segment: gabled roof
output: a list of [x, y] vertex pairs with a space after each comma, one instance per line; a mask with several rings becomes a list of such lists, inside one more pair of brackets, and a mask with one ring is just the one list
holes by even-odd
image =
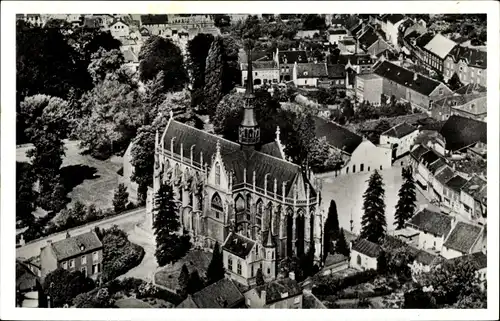
[[361, 31], [363, 27], [363, 23], [361, 21], [359, 24], [355, 26], [350, 29], [351, 34], [355, 36], [357, 33]]
[[327, 70], [326, 63], [299, 63], [301, 64], [297, 64], [297, 78], [326, 78], [328, 75]]
[[422, 154], [420, 159], [422, 163], [426, 166], [427, 166], [433, 163], [439, 159], [440, 158], [439, 155], [432, 150], [428, 150], [428, 151]]
[[127, 26], [128, 26], [128, 22], [127, 24], [124, 20], [120, 19], [114, 19], [109, 26], [110, 27], [118, 23], [121, 23]]
[[405, 19], [405, 16], [401, 14], [389, 14], [384, 17], [384, 21], [387, 21], [393, 23], [391, 24], [395, 24], [399, 22], [404, 19]]
[[424, 48], [434, 37], [435, 36], [431, 33], [425, 33], [416, 38], [416, 45], [422, 48]]
[[451, 40], [445, 37], [441, 34], [436, 34], [425, 46], [424, 48], [442, 59], [445, 59], [446, 57], [457, 44]]
[[369, 241], [365, 239], [360, 238], [354, 242], [352, 246], [352, 250], [360, 253], [372, 258], [377, 258], [381, 250], [381, 248], [379, 245]]
[[319, 117], [315, 117], [315, 133], [317, 138], [325, 137], [327, 142], [332, 146], [345, 152], [349, 154], [352, 154], [356, 148], [360, 145], [364, 138], [339, 125], [333, 122], [326, 121]]
[[198, 308], [211, 308], [215, 309], [220, 308], [229, 308], [238, 306], [242, 302], [244, 301], [244, 297], [238, 289], [236, 285], [229, 279], [224, 278], [216, 282], [195, 293], [191, 296], [193, 301]]
[[464, 185], [467, 183], [467, 180], [459, 175], [456, 175], [446, 182], [446, 186], [459, 193]]
[[[302, 290], [297, 281], [289, 278], [282, 279], [278, 279], [267, 283], [261, 286], [256, 287], [255, 289], [259, 295], [264, 291], [266, 292], [266, 297], [265, 304], [270, 304], [279, 301], [292, 297], [302, 294]], [[283, 297], [286, 293], [287, 295]]]
[[465, 194], [466, 193], [475, 199], [479, 201], [483, 201], [481, 199], [481, 192], [486, 186], [487, 182], [475, 174], [463, 187], [462, 185], [462, 190]]
[[487, 88], [479, 84], [475, 83], [470, 83], [466, 85], [462, 87], [461, 87], [454, 92], [457, 94], [463, 95], [480, 93], [485, 93], [487, 92]]
[[62, 240], [51, 244], [53, 250], [56, 256], [58, 261], [66, 259], [82, 254], [97, 250], [103, 246], [96, 234], [93, 231], [82, 234], [68, 238]]
[[[267, 60], [271, 60], [266, 51], [256, 50], [252, 50], [251, 54], [252, 58], [253, 63], [254, 62], [262, 60], [266, 61]], [[241, 49], [239, 52], [239, 61], [242, 63], [247, 63], [248, 59], [246, 50]]]
[[328, 33], [331, 35], [336, 35], [347, 34], [347, 31], [344, 29], [335, 29], [331, 30], [328, 30]]
[[327, 65], [327, 68], [328, 78], [345, 78], [346, 74], [346, 72], [345, 65], [341, 64], [334, 64], [332, 65]]
[[147, 14], [149, 15], [141, 15], [141, 24], [144, 25], [148, 25], [167, 24], [168, 22], [168, 15], [164, 14], [156, 15]]
[[479, 270], [487, 268], [487, 255], [482, 252], [475, 252], [475, 253], [464, 255], [451, 259], [446, 262], [449, 264], [455, 264], [460, 261], [470, 260], [476, 270]]
[[293, 50], [289, 51], [280, 51], [279, 50], [278, 57], [280, 63], [285, 63], [285, 59], [286, 59], [286, 63], [291, 64], [296, 63], [294, 62], [301, 63], [307, 63], [308, 61], [307, 56], [307, 52], [303, 50]]
[[450, 234], [443, 245], [450, 249], [458, 251], [465, 254], [469, 253], [475, 244], [479, 237], [482, 231], [481, 227], [476, 225], [472, 225], [464, 222], [458, 222], [455, 227]]
[[456, 115], [451, 115], [440, 130], [440, 134], [446, 139], [446, 149], [448, 150], [455, 151], [479, 142], [486, 144], [487, 142], [487, 124], [484, 122]]
[[452, 217], [445, 214], [440, 213], [428, 210], [429, 209], [423, 209], [414, 215], [407, 223], [408, 226], [423, 232], [430, 233], [436, 236], [446, 236], [451, 229]]
[[461, 60], [467, 63], [467, 65], [483, 69], [487, 69], [487, 53], [480, 50], [467, 47], [456, 46], [447, 54], [452, 58], [455, 63], [457, 63]]
[[445, 168], [438, 173], [435, 177], [435, 179], [439, 181], [442, 184], [446, 184], [447, 181], [451, 179], [454, 175], [454, 171], [448, 166], [445, 167]]
[[25, 291], [30, 290], [36, 287], [40, 279], [22, 262], [16, 261], [16, 276], [15, 274], [16, 282], [16, 289], [21, 291]]
[[281, 152], [277, 142], [275, 141], [273, 141], [262, 146], [261, 148], [261, 152], [268, 155], [283, 159], [283, 156]]
[[223, 250], [225, 250], [245, 260], [248, 255], [249, 255], [255, 244], [256, 243], [252, 240], [236, 233], [232, 232], [228, 237], [225, 242], [223, 246]]
[[418, 146], [411, 150], [410, 153], [411, 156], [418, 161], [419, 161], [423, 154], [427, 153], [430, 150], [428, 149], [422, 145], [418, 145]]
[[405, 122], [402, 123], [397, 125], [391, 128], [382, 134], [383, 135], [398, 138], [402, 138], [417, 130], [418, 129]]
[[330, 23], [332, 25], [343, 25], [344, 21], [341, 19], [332, 19]]
[[[254, 61], [253, 63], [252, 61], [252, 66], [253, 70], [266, 69], [277, 69], [278, 67], [275, 61]], [[248, 64], [246, 63], [241, 63], [241, 69], [242, 71], [246, 71], [248, 68]]]
[[379, 36], [375, 33], [374, 29], [370, 27], [359, 37], [359, 44], [365, 48], [363, 49], [367, 49], [370, 48], [373, 44], [379, 40]]
[[347, 65], [349, 63], [354, 66], [359, 65], [365, 65], [370, 64], [370, 65], [374, 63], [374, 59], [368, 54], [352, 54], [348, 55], [339, 55], [338, 63], [341, 64]]
[[324, 266], [329, 266], [348, 261], [348, 258], [345, 256], [341, 254], [335, 253], [337, 254], [328, 254], [324, 264]]
[[417, 250], [415, 258], [415, 262], [416, 261], [421, 264], [429, 266], [436, 260], [437, 256], [426, 251], [422, 250]]
[[437, 160], [427, 166], [428, 170], [433, 174], [435, 174], [438, 170], [447, 165], [446, 161], [441, 158], [438, 158]]

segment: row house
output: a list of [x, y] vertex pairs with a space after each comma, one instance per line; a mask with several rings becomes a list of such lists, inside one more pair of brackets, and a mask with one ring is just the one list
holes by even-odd
[[302, 63], [298, 64], [296, 61], [293, 68], [293, 77], [292, 79], [296, 87], [318, 87], [318, 81], [328, 78], [328, 71], [326, 63]]
[[[168, 20], [168, 15], [164, 14], [156, 15], [147, 14], [149, 15], [140, 15], [141, 23], [141, 29], [143, 28], [147, 29], [150, 35], [154, 35], [163, 36], [166, 32], [169, 27]], [[143, 30], [141, 34], [144, 32]]]
[[97, 280], [102, 271], [103, 245], [94, 231], [93, 231], [71, 237], [68, 232], [66, 238], [60, 241], [56, 242], [47, 241], [47, 246], [43, 247], [40, 254], [41, 274], [42, 281], [51, 272], [59, 268], [65, 269], [71, 272], [76, 271], [80, 271], [85, 275]]
[[381, 134], [380, 139], [380, 145], [390, 145], [392, 149], [392, 156], [393, 160], [402, 156], [410, 152], [411, 147], [414, 145], [414, 142], [420, 131], [415, 127], [405, 122], [403, 122], [393, 127]]
[[[332, 30], [328, 30], [328, 40], [330, 44], [339, 44], [339, 42], [347, 38], [348, 37], [348, 33], [347, 30], [343, 29], [334, 29]], [[343, 50], [339, 48], [341, 51]]]
[[303, 304], [303, 292], [295, 278], [294, 272], [290, 272], [289, 278], [283, 278], [272, 281], [256, 287], [244, 293], [245, 299], [245, 303], [248, 308], [271, 309], [301, 309]]
[[443, 121], [447, 120], [450, 116], [455, 115], [480, 121], [486, 122], [487, 116], [487, 95], [485, 91], [481, 93], [479, 93], [464, 95], [459, 95], [457, 94], [440, 99], [433, 103], [430, 109], [431, 115], [435, 119]]
[[441, 252], [444, 243], [446, 238], [456, 223], [452, 216], [430, 210], [426, 208], [424, 208], [415, 214], [406, 224], [406, 228], [419, 232], [417, 248], [436, 252]]
[[278, 48], [273, 55], [273, 59], [276, 63], [279, 70], [279, 82], [287, 82], [293, 80], [293, 71], [295, 63], [301, 64], [308, 62], [308, 57], [306, 51], [302, 50], [296, 50], [280, 51]]
[[481, 226], [460, 221], [456, 223], [456, 224], [444, 242], [442, 250], [440, 254], [446, 259], [450, 259], [474, 253], [481, 252], [486, 249], [486, 239], [485, 226]]
[[345, 65], [346, 70], [350, 68], [356, 72], [356, 74], [367, 74], [372, 72], [372, 66], [377, 61], [368, 54], [341, 54], [338, 59], [338, 63]]
[[487, 52], [476, 49], [460, 46], [455, 46], [448, 54], [445, 59], [444, 64], [443, 76], [446, 81], [452, 77], [455, 72], [463, 84], [476, 83], [487, 87]]
[[383, 78], [382, 93], [390, 97], [394, 95], [396, 99], [408, 102], [413, 106], [428, 112], [432, 102], [441, 98], [452, 94], [452, 92], [447, 86], [440, 82], [404, 68], [387, 61], [383, 57], [373, 67], [373, 72]]
[[364, 33], [360, 36], [356, 38], [358, 42], [358, 50], [362, 50], [365, 53], [371, 55], [376, 55], [385, 50], [389, 48], [389, 46], [386, 41], [383, 40], [375, 31], [372, 27], [368, 27]]
[[408, 18], [401, 14], [389, 14], [385, 16], [381, 25], [382, 30], [386, 35], [387, 39], [391, 45], [397, 48], [398, 46], [398, 42], [399, 28]]
[[450, 53], [457, 45], [456, 43], [441, 34], [437, 34], [423, 47], [424, 53], [423, 61], [426, 66], [437, 71], [443, 75], [444, 69], [444, 62]]
[[426, 54], [423, 48], [434, 38], [434, 34], [430, 32], [420, 33], [421, 31], [413, 30], [403, 38], [403, 44], [404, 46], [402, 50], [411, 56], [417, 61], [418, 61], [422, 64], [424, 64]]
[[474, 174], [461, 189], [460, 194], [461, 207], [462, 213], [464, 213], [470, 220], [475, 221], [482, 223], [486, 223], [487, 195], [487, 181], [484, 179]]
[[445, 188], [447, 190], [446, 183], [455, 175], [455, 171], [449, 166], [445, 166], [438, 171], [437, 171], [431, 184], [433, 195], [438, 201], [440, 205], [444, 203]]
[[443, 201], [444, 205], [448, 207], [456, 213], [461, 213], [461, 198], [460, 196], [462, 187], [467, 183], [467, 179], [459, 175], [455, 175], [445, 183], [444, 193], [444, 197]]
[[336, 64], [332, 65], [327, 65], [327, 70], [328, 86], [331, 87], [341, 90], [345, 90], [349, 79], [346, 77], [348, 77], [348, 73], [346, 69], [346, 66], [341, 64]]
[[[279, 81], [279, 69], [277, 64], [273, 61], [253, 61], [252, 63], [253, 81], [254, 85], [271, 84], [277, 84]], [[241, 63], [241, 67], [242, 85], [246, 86], [248, 75], [248, 63]]]

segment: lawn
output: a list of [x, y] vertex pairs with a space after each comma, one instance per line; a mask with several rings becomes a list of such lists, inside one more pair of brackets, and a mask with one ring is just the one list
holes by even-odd
[[[359, 234], [361, 227], [361, 218], [363, 214], [362, 206], [363, 204], [363, 195], [368, 185], [367, 182], [371, 173], [365, 172], [324, 179], [322, 190], [322, 206], [325, 218], [327, 214], [329, 205], [332, 198], [336, 202], [340, 226], [350, 231], [350, 222], [352, 213], [353, 227], [353, 232]], [[385, 194], [386, 214], [387, 230], [393, 230], [395, 207], [398, 201], [398, 193], [403, 181], [401, 174], [401, 166], [394, 166], [391, 168], [380, 171], [385, 185]], [[417, 191], [417, 205], [428, 204], [428, 201]]]
[[154, 308], [151, 305], [141, 300], [134, 298], [124, 298], [126, 299], [121, 299], [116, 301], [115, 304], [118, 308]]
[[[69, 191], [68, 196], [71, 200], [70, 204], [79, 201], [87, 205], [95, 204], [99, 208], [111, 208], [114, 191], [118, 184], [122, 181], [122, 177], [118, 173], [122, 166], [122, 157], [113, 157], [107, 160], [98, 160], [89, 155], [81, 155], [76, 141], [66, 141], [65, 145], [66, 149], [66, 155], [62, 163], [61, 174]], [[32, 147], [21, 147], [16, 149], [16, 161], [21, 162], [30, 162], [25, 153]]]

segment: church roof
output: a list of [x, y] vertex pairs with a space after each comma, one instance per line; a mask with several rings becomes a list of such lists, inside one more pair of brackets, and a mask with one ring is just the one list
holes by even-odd
[[245, 260], [250, 253], [252, 249], [255, 245], [255, 241], [233, 232], [228, 237], [226, 241], [223, 246], [223, 250], [225, 250]]
[[283, 157], [281, 153], [280, 149], [277, 142], [275, 141], [273, 141], [262, 146], [260, 151], [263, 153], [282, 159]]

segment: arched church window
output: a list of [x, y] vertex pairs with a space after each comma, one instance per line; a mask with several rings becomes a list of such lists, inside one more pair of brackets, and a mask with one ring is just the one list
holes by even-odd
[[241, 194], [238, 194], [235, 201], [236, 209], [236, 210], [238, 213], [244, 211], [245, 209], [245, 202]]
[[215, 179], [216, 185], [220, 185], [220, 165], [221, 164], [217, 163], [215, 165]]
[[211, 205], [212, 208], [217, 211], [223, 211], [223, 207], [221, 198], [218, 193], [215, 193], [212, 198]]
[[361, 265], [361, 258], [359, 254], [357, 256], [357, 264], [360, 265]]
[[263, 207], [263, 203], [262, 199], [258, 199], [256, 208], [257, 206], [256, 224], [257, 226], [262, 227], [262, 223]]
[[246, 201], [246, 209], [249, 210], [250, 210], [251, 206], [251, 194], [247, 194]]

